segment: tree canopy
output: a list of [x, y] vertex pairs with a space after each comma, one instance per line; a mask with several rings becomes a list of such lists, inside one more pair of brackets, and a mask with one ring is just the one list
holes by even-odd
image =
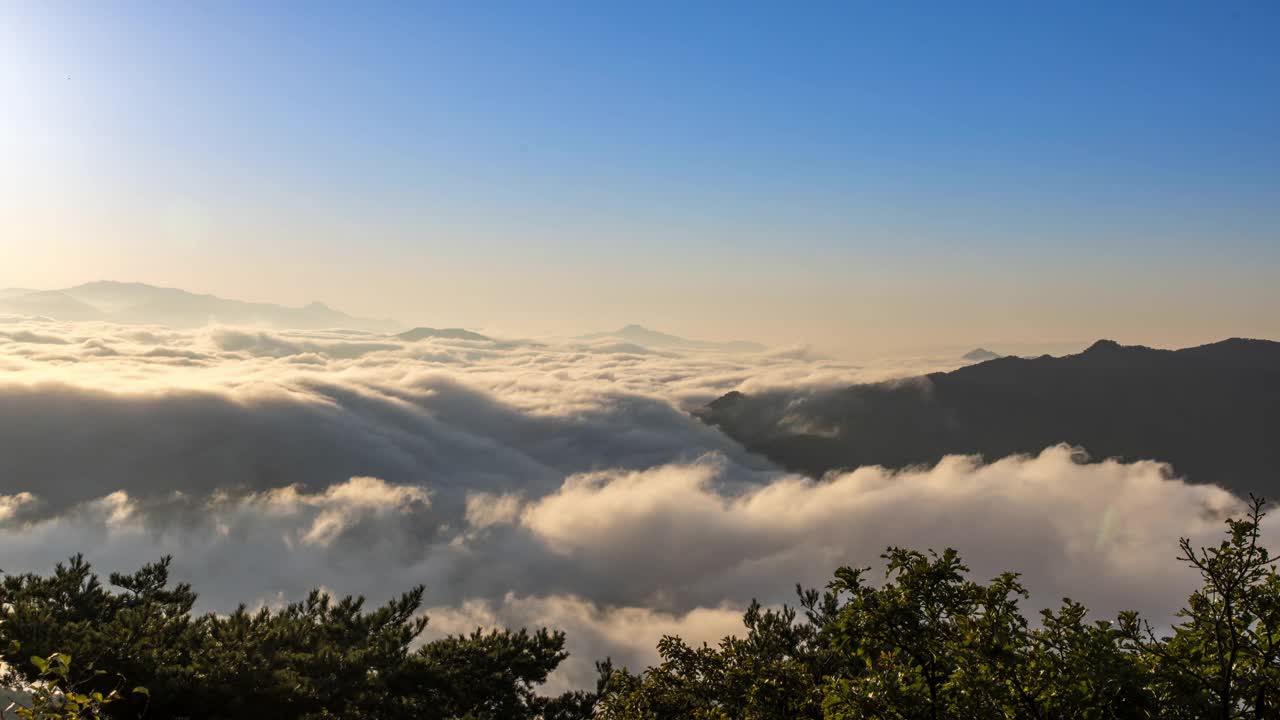
[[658, 646], [661, 663], [640, 673], [614, 672], [596, 714], [609, 720], [820, 718], [831, 720], [959, 720], [997, 718], [1084, 720], [1111, 718], [1213, 718], [1245, 720], [1280, 717], [1280, 583], [1274, 562], [1259, 540], [1264, 503], [1254, 500], [1246, 517], [1228, 520], [1226, 538], [1216, 547], [1197, 549], [1183, 539], [1179, 559], [1200, 575], [1202, 581], [1173, 626], [1162, 632], [1130, 611], [1113, 621], [1090, 619], [1087, 608], [1069, 599], [1030, 622], [1019, 609], [1028, 596], [1015, 573], [1005, 573], [987, 583], [974, 581], [955, 550], [934, 553], [892, 547], [884, 554], [885, 574], [875, 583], [869, 568], [841, 567], [823, 591], [798, 589], [798, 609], [767, 610], [753, 604], [745, 614], [745, 636], [726, 638], [716, 646], [692, 647], [676, 637], [665, 637]]
[[1183, 539], [1178, 558], [1202, 579], [1173, 625], [1161, 629], [1130, 611], [1112, 621], [1092, 619], [1086, 607], [1069, 599], [1029, 620], [1020, 609], [1029, 595], [1014, 572], [976, 582], [956, 551], [886, 550], [883, 577], [866, 568], [841, 567], [823, 589], [797, 589], [797, 605], [770, 609], [753, 602], [744, 615], [744, 632], [710, 647], [665, 636], [658, 645], [659, 663], [637, 672], [600, 662], [598, 687], [551, 697], [539, 693], [548, 677], [566, 657], [564, 633], [551, 630], [486, 630], [424, 642], [421, 586], [376, 609], [353, 597], [335, 599], [321, 592], [278, 610], [240, 608], [228, 615], [194, 614], [196, 596], [190, 585], [170, 583], [168, 557], [128, 575], [112, 574], [105, 585], [82, 557], [75, 556], [48, 575], [7, 575], [0, 583], [0, 649], [13, 681], [37, 689], [24, 717], [351, 719], [412, 718], [474, 720], [762, 720], [780, 718], [843, 720], [1202, 718], [1246, 720], [1280, 717], [1280, 577], [1260, 535], [1264, 504], [1254, 499], [1246, 516], [1229, 520], [1222, 542], [1202, 549]]

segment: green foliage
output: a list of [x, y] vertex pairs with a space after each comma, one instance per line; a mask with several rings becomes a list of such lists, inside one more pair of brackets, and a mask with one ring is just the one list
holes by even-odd
[[1180, 620], [1169, 637], [1158, 638], [1152, 627], [1131, 612], [1121, 617], [1122, 631], [1129, 648], [1140, 655], [1154, 677], [1153, 688], [1163, 706], [1178, 709], [1165, 717], [1240, 719], [1280, 717], [1280, 582], [1274, 561], [1259, 540], [1263, 503], [1255, 498], [1247, 517], [1229, 520], [1227, 536], [1217, 547], [1196, 549], [1183, 538], [1179, 559], [1198, 572], [1203, 583], [1179, 614]]
[[664, 637], [657, 647], [664, 661], [640, 677], [623, 671], [609, 677], [607, 700], [601, 707], [599, 718], [689, 718], [695, 720], [790, 718], [821, 718], [817, 681], [825, 655], [812, 625], [796, 624], [794, 610], [769, 611], [754, 603], [745, 614], [746, 638], [726, 637], [717, 648], [692, 648], [676, 637]]
[[[27, 704], [12, 703], [0, 713], [0, 717], [12, 716], [24, 720], [75, 720], [106, 717], [105, 711], [108, 706], [121, 700], [123, 696], [120, 690], [125, 678], [117, 675], [111, 677], [117, 686], [105, 693], [98, 690], [82, 690], [83, 680], [79, 685], [72, 680], [71, 657], [59, 652], [46, 657], [32, 656], [29, 661], [35, 669], [33, 675], [34, 681], [29, 684], [30, 698]], [[132, 694], [145, 698], [150, 693], [144, 688], [139, 687], [132, 690]], [[96, 679], [105, 679], [109, 675], [106, 671], [96, 670], [91, 675]], [[15, 655], [21, 651], [21, 645], [15, 642], [10, 645], [10, 654]]]
[[868, 568], [841, 567], [823, 590], [798, 590], [799, 606], [767, 610], [754, 602], [744, 614], [745, 634], [696, 648], [673, 636], [661, 639], [659, 664], [638, 674], [600, 662], [597, 689], [544, 698], [537, 691], [566, 656], [564, 634], [547, 630], [489, 631], [419, 643], [428, 620], [418, 614], [424, 593], [420, 586], [379, 608], [367, 609], [362, 598], [333, 599], [319, 592], [279, 611], [239, 609], [228, 615], [192, 616], [196, 596], [187, 584], [170, 585], [168, 558], [130, 575], [113, 575], [105, 588], [80, 556], [47, 575], [6, 576], [0, 584], [0, 642], [10, 644], [2, 659], [34, 695], [30, 707], [10, 709], [20, 718], [257, 718], [298, 720], [418, 718], [429, 720], [961, 720], [994, 718], [1047, 720], [1182, 719], [1258, 720], [1280, 717], [1280, 575], [1260, 536], [1264, 504], [1255, 499], [1246, 517], [1228, 520], [1226, 538], [1215, 547], [1197, 549], [1182, 539], [1180, 560], [1200, 575], [1202, 584], [1164, 635], [1131, 611], [1114, 622], [1090, 620], [1087, 608], [1069, 599], [1030, 623], [1019, 607], [1028, 596], [1016, 574], [1005, 573], [984, 584], [974, 580], [954, 549], [940, 553], [888, 548], [883, 577], [873, 579]]
[[[493, 631], [417, 644], [428, 620], [418, 614], [424, 591], [418, 587], [379, 608], [368, 610], [360, 597], [335, 600], [320, 592], [278, 611], [238, 609], [229, 615], [192, 616], [196, 594], [185, 584], [170, 586], [168, 558], [130, 575], [111, 575], [113, 590], [104, 587], [83, 558], [75, 557], [46, 577], [35, 575], [7, 576], [0, 585], [0, 605], [10, 609], [0, 628], [0, 640], [19, 642], [25, 651], [40, 654], [69, 653], [90, 663], [66, 669], [66, 684], [107, 697], [116, 689], [116, 680], [91, 670], [102, 666], [149, 690], [149, 694], [118, 696], [99, 711], [106, 717], [221, 718], [307, 719], [468, 718], [476, 720], [538, 718], [549, 712], [559, 720], [588, 717], [595, 695], [580, 692], [553, 699], [539, 697], [534, 690], [565, 657], [563, 634], [545, 631]], [[43, 669], [24, 665], [17, 672], [27, 682], [41, 680]], [[20, 667], [16, 652], [2, 658], [12, 667]]]
[[1027, 595], [1016, 574], [1006, 573], [985, 584], [972, 580], [954, 549], [937, 554], [891, 547], [883, 556], [887, 570], [880, 582], [871, 582], [868, 568], [840, 568], [824, 591], [799, 590], [803, 621], [790, 609], [763, 611], [755, 604], [746, 612], [746, 638], [727, 638], [714, 647], [693, 648], [673, 637], [658, 644], [663, 662], [641, 674], [615, 673], [599, 701], [599, 717], [615, 720], [822, 718], [833, 720], [960, 720], [979, 719], [1098, 720], [1118, 718], [1216, 718], [1246, 720], [1280, 717], [1280, 584], [1273, 561], [1258, 540], [1263, 503], [1254, 499], [1247, 518], [1229, 520], [1227, 538], [1220, 546], [1196, 551], [1183, 539], [1181, 559], [1200, 572], [1204, 586], [1192, 595], [1170, 637], [1161, 638], [1134, 613], [1124, 613], [1117, 622], [1089, 621], [1087, 608], [1067, 598], [1057, 611], [1044, 610], [1034, 627], [1019, 610]]

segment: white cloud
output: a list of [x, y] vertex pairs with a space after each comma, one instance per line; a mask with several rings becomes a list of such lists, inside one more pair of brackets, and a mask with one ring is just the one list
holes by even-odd
[[346, 530], [360, 522], [380, 519], [393, 512], [409, 514], [418, 506], [429, 506], [429, 494], [425, 488], [410, 486], [393, 486], [378, 478], [366, 477], [354, 477], [345, 482], [329, 486], [323, 493], [310, 494], [300, 491], [297, 485], [276, 489], [248, 499], [249, 503], [260, 502], [273, 514], [296, 515], [305, 510], [315, 509], [319, 511], [299, 539], [302, 543], [327, 547]]
[[953, 359], [918, 359], [859, 367], [794, 351], [757, 355], [642, 353], [626, 346], [398, 339], [343, 331], [272, 333], [225, 328], [179, 331], [30, 319], [0, 322], [0, 534], [6, 571], [42, 570], [80, 550], [104, 570], [128, 570], [168, 552], [181, 579], [195, 583], [205, 609], [227, 609], [242, 601], [296, 599], [315, 585], [383, 600], [417, 583], [427, 584], [434, 633], [492, 624], [550, 625], [568, 630], [574, 657], [558, 679], [576, 683], [589, 679], [591, 662], [606, 654], [631, 663], [650, 661], [657, 637], [668, 632], [711, 642], [737, 627], [739, 609], [754, 596], [769, 604], [790, 601], [794, 584], [821, 585], [839, 564], [873, 565], [886, 544], [959, 549], [980, 577], [1011, 569], [1024, 572], [1037, 608], [1069, 593], [1107, 615], [1127, 606], [1166, 616], [1184, 597], [1194, 578], [1173, 559], [1180, 534], [1207, 542], [1239, 501], [1218, 488], [1171, 481], [1159, 463], [1080, 463], [1065, 447], [985, 465], [951, 457], [935, 468], [896, 473], [870, 467], [818, 481], [784, 473], [691, 417], [686, 410], [727, 391], [783, 388], [796, 392], [945, 368]]
[[0, 495], [0, 522], [8, 520], [16, 516], [25, 507], [30, 505], [35, 502], [35, 496], [29, 492], [24, 491], [11, 495]]
[[1107, 615], [1132, 606], [1168, 616], [1186, 596], [1192, 577], [1170, 560], [1182, 535], [1210, 543], [1221, 530], [1223, 518], [1243, 507], [1237, 498], [1216, 486], [1187, 484], [1166, 478], [1167, 468], [1158, 463], [1083, 463], [1076, 452], [1064, 446], [1047, 449], [1035, 457], [1010, 457], [986, 465], [967, 457], [949, 457], [934, 468], [896, 472], [870, 467], [817, 480], [789, 474], [743, 491], [726, 493], [716, 485], [732, 469], [713, 460], [635, 472], [606, 472], [570, 477], [559, 491], [535, 501], [523, 512], [522, 523], [551, 550], [589, 568], [627, 567], [616, 580], [629, 592], [650, 602], [687, 606], [775, 585], [785, 590], [785, 579], [817, 585], [839, 564], [874, 565], [886, 545], [960, 550], [979, 577], [992, 577], [1006, 569], [1023, 573], [1038, 603], [1050, 604], [1069, 594]]
[[481, 492], [467, 494], [465, 515], [468, 525], [474, 528], [482, 529], [498, 525], [513, 523], [519, 515], [522, 505], [522, 499], [516, 494], [498, 494]]

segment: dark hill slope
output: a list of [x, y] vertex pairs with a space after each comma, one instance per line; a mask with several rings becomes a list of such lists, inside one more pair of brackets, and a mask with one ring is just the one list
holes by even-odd
[[1178, 474], [1200, 482], [1215, 482], [1235, 490], [1280, 497], [1277, 451], [1280, 446], [1280, 342], [1233, 339], [1208, 345], [1172, 351], [1100, 341], [1078, 355], [1031, 358], [1006, 357], [905, 381], [854, 386], [840, 390], [800, 395], [780, 392], [749, 396], [730, 392], [696, 413], [749, 448], [790, 469], [817, 475], [835, 469], [877, 464], [895, 468], [935, 462], [948, 453], [977, 453], [991, 460], [1015, 453], [1032, 453], [1061, 442], [1082, 446], [1093, 458], [1156, 459], [1171, 463]]
[[430, 338], [481, 341], [491, 341], [490, 337], [460, 328], [446, 328], [442, 329], [426, 327], [417, 327], [398, 334], [398, 338], [412, 342]]

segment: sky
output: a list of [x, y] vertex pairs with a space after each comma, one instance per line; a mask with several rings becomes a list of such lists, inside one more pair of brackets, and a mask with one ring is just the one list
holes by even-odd
[[299, 305], [317, 299], [356, 314], [494, 331], [571, 334], [635, 323], [710, 339], [747, 338], [856, 356], [935, 346], [1082, 341], [1098, 338], [1178, 346], [1236, 335], [1280, 338], [1280, 7], [1273, 3], [348, 3], [76, 3], [0, 3], [0, 287], [56, 288], [96, 279], [141, 281], [244, 299]]

